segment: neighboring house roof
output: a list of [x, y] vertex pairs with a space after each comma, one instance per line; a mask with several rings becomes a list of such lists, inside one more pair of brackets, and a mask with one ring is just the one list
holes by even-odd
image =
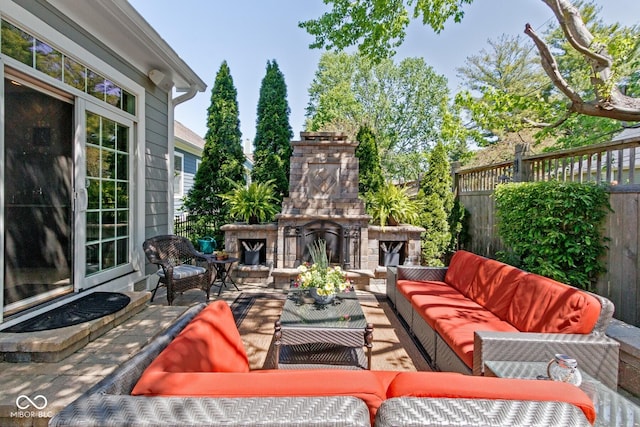
[[205, 140], [193, 131], [178, 121], [174, 121], [174, 134], [176, 142], [176, 147], [189, 152], [197, 156], [201, 157], [204, 149]]
[[613, 141], [619, 141], [628, 139], [633, 138], [640, 138], [640, 125], [637, 125], [632, 127], [626, 128], [618, 134], [611, 140]]
[[207, 86], [196, 74], [160, 36], [156, 31], [126, 0], [96, 0], [88, 1], [66, 0], [48, 0], [48, 2], [85, 28], [90, 28], [92, 34], [128, 62], [148, 76], [153, 69], [161, 72], [164, 77], [160, 86], [168, 92], [173, 85], [178, 92], [185, 92], [189, 99], [197, 92], [204, 92]]

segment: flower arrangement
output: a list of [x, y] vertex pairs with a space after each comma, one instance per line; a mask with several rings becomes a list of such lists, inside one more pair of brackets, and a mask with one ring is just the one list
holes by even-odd
[[338, 293], [350, 289], [351, 285], [350, 281], [347, 279], [346, 274], [339, 266], [329, 267], [328, 259], [326, 251], [326, 241], [322, 240], [317, 240], [309, 246], [309, 250], [313, 263], [306, 263], [298, 267], [298, 275], [294, 285], [300, 289], [308, 289], [315, 288], [318, 295], [326, 296]]

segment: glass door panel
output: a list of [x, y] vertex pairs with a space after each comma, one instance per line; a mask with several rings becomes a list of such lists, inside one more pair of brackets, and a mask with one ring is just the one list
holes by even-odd
[[5, 228], [4, 311], [8, 313], [15, 312], [72, 290], [72, 264], [73, 246], [72, 229], [73, 159], [73, 120], [74, 108], [72, 104], [9, 79], [5, 79], [5, 146], [4, 183], [5, 199], [4, 210]]

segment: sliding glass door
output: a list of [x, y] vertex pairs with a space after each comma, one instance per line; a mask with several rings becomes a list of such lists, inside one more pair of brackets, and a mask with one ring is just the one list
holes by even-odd
[[4, 177], [5, 262], [4, 267], [4, 315], [12, 313], [73, 290], [72, 265], [73, 251], [73, 211], [72, 207], [74, 167], [73, 159], [74, 145], [74, 106], [70, 100], [56, 94], [37, 90], [19, 81], [9, 78], [4, 81], [5, 94]]

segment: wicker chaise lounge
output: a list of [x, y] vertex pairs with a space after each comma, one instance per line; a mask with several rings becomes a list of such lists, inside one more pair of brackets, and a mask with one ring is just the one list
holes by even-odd
[[482, 375], [485, 360], [549, 362], [555, 353], [566, 353], [577, 359], [580, 368], [614, 390], [617, 386], [619, 343], [604, 334], [613, 314], [614, 307], [609, 299], [568, 286], [538, 275], [525, 272], [509, 265], [464, 251], [458, 251], [454, 255], [448, 268], [405, 266], [387, 269], [387, 296], [430, 356], [432, 363], [439, 370]]

